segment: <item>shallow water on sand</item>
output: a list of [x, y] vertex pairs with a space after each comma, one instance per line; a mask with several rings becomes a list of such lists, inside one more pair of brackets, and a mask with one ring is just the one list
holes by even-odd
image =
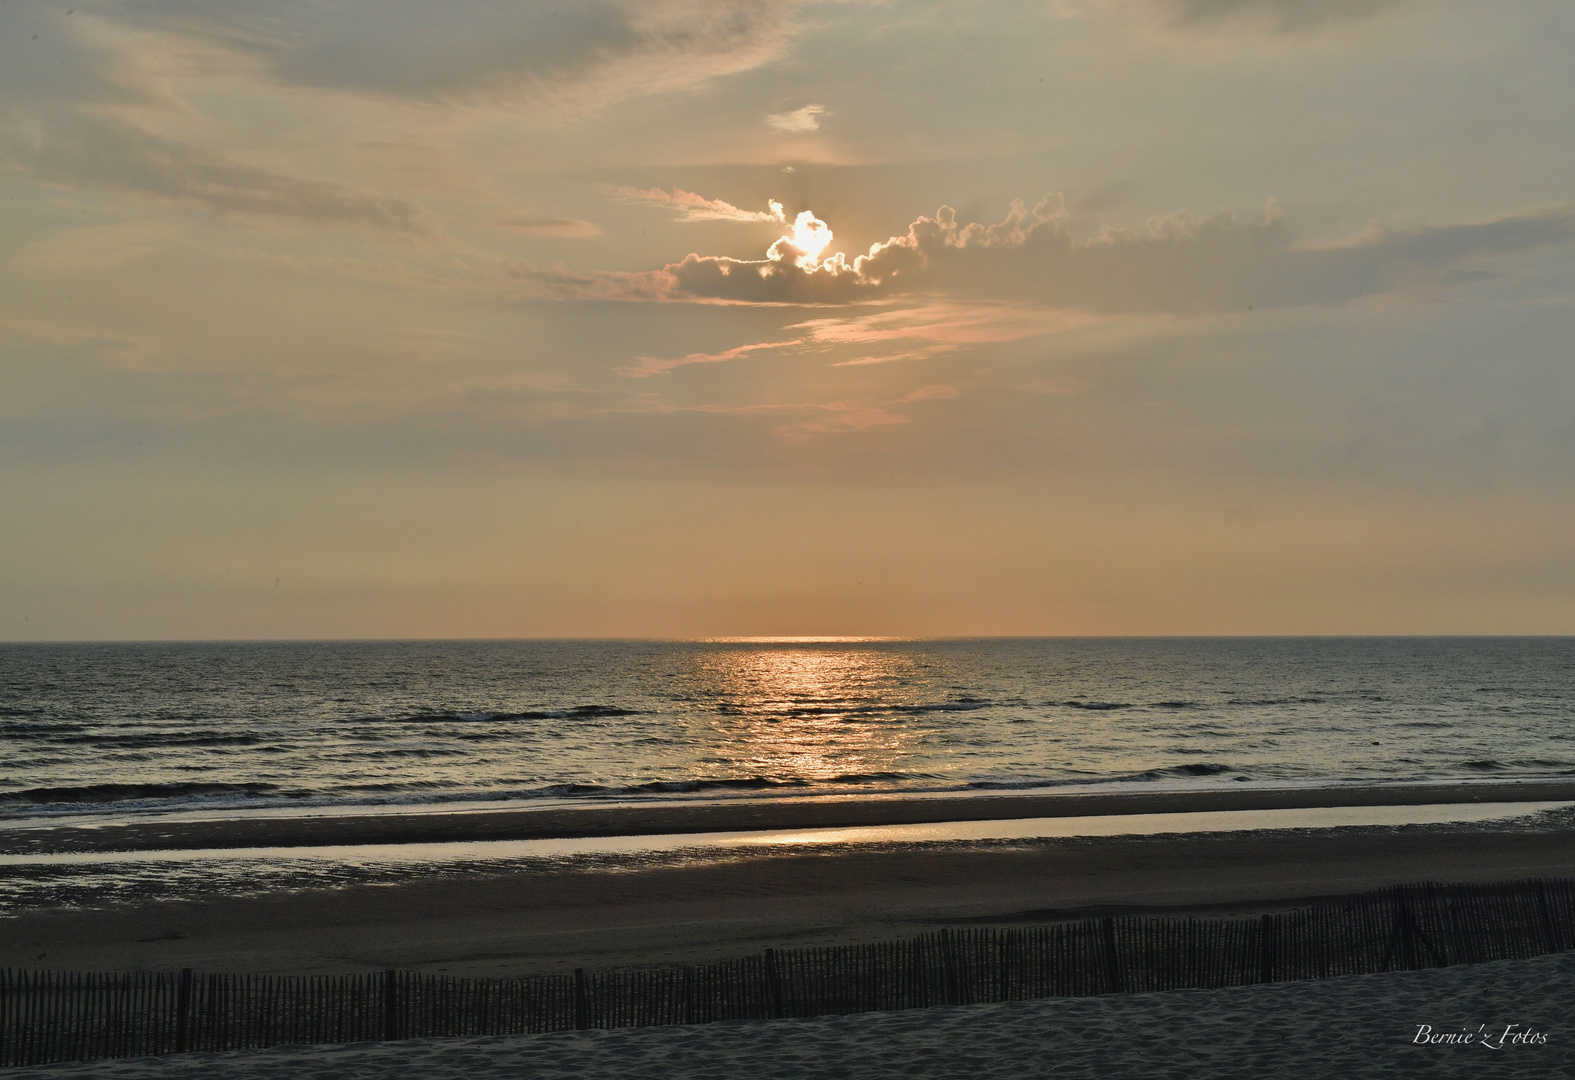
[[317, 847], [270, 847], [0, 855], [0, 917], [41, 909], [96, 907], [375, 884], [387, 885], [422, 878], [531, 873], [545, 869], [613, 872], [804, 853], [833, 854], [848, 850], [920, 845], [984, 845], [1122, 836], [1149, 836], [1296, 829], [1388, 828], [1440, 824], [1539, 829], [1567, 820], [1575, 804], [1564, 802], [1495, 802], [1159, 813], [969, 821], [895, 825], [551, 839], [370, 844]]
[[1176, 788], [1223, 785], [1575, 776], [1575, 641], [1567, 639], [1035, 639], [1031, 640], [102, 644], [0, 646], [0, 818], [93, 814], [126, 819], [152, 812], [435, 805], [865, 793], [967, 792], [1121, 784]]

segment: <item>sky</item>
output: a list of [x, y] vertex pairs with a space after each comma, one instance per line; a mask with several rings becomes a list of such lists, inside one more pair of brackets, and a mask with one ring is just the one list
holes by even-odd
[[1565, 0], [541, 0], [247, 0], [0, 0], [0, 637], [7, 640], [802, 635], [1575, 633], [1575, 9]]

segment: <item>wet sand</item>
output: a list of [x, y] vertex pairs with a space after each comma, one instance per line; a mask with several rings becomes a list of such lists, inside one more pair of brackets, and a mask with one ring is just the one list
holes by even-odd
[[797, 847], [694, 863], [603, 866], [555, 863], [483, 876], [431, 877], [395, 884], [162, 904], [132, 904], [99, 911], [37, 911], [0, 921], [0, 966], [106, 970], [192, 968], [257, 973], [332, 973], [397, 968], [470, 975], [498, 975], [718, 959], [776, 948], [888, 939], [970, 922], [1033, 924], [1098, 912], [1254, 912], [1409, 881], [1493, 881], [1529, 877], [1575, 877], [1575, 838], [1566, 827], [1514, 829], [1436, 825], [911, 845]]
[[[1227, 1078], [1231, 1080], [1357, 1080], [1361, 1078], [1575, 1078], [1575, 954], [1529, 960], [1216, 990], [1033, 1001], [809, 1019], [319, 1047], [292, 1047], [16, 1070], [12, 1075], [60, 1080], [324, 1080], [334, 1078], [397, 1080], [414, 1073], [436, 1080], [599, 1078], [813, 1080], [838, 1077], [955, 1080], [959, 1078]], [[1415, 1041], [1424, 1024], [1436, 1034], [1473, 1035], [1470, 1043], [1428, 1044]]]
[[1315, 788], [1217, 788], [1183, 791], [934, 796], [739, 799], [704, 802], [560, 806], [549, 808], [356, 814], [337, 810], [317, 815], [244, 817], [74, 826], [37, 820], [0, 826], [0, 853], [178, 850], [661, 835], [748, 830], [846, 827], [1033, 818], [1366, 806], [1405, 806], [1458, 803], [1575, 801], [1575, 780], [1528, 780], [1485, 783], [1401, 784]]

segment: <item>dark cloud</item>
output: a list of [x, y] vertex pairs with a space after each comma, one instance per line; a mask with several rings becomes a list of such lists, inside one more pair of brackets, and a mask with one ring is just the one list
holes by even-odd
[[220, 211], [280, 217], [316, 223], [351, 224], [408, 233], [433, 233], [433, 223], [421, 206], [410, 201], [362, 191], [343, 184], [274, 171], [155, 132], [134, 118], [151, 112], [188, 109], [161, 80], [145, 72], [124, 42], [116, 46], [87, 19], [67, 15], [65, 8], [9, 4], [0, 10], [0, 148], [10, 169], [46, 182], [116, 189], [196, 204]]
[[845, 303], [902, 293], [935, 292], [956, 296], [1028, 301], [1097, 312], [1163, 313], [1224, 311], [1337, 302], [1441, 281], [1466, 261], [1575, 240], [1575, 214], [1559, 213], [1405, 232], [1376, 229], [1355, 242], [1335, 247], [1299, 248], [1279, 213], [1271, 209], [1262, 221], [1242, 221], [1226, 211], [1203, 217], [1180, 214], [1154, 220], [1145, 231], [1111, 230], [1080, 240], [1066, 228], [1060, 198], [1052, 196], [1030, 210], [1019, 200], [1003, 222], [962, 226], [949, 206], [914, 222], [907, 232], [850, 261], [839, 255], [816, 264], [799, 265], [790, 244], [780, 257], [754, 261], [692, 255], [665, 268], [678, 295], [741, 301], [791, 303]]
[[97, 105], [103, 104], [166, 105], [172, 100], [165, 86], [139, 69], [125, 54], [82, 32], [82, 22], [66, 14], [66, 8], [32, 3], [0, 3], [0, 114], [66, 101]]
[[11, 156], [22, 172], [44, 181], [114, 188], [198, 204], [220, 211], [275, 216], [318, 223], [359, 225], [410, 233], [428, 233], [435, 230], [425, 211], [414, 202], [357, 191], [344, 185], [266, 170], [152, 132], [111, 114], [57, 113], [45, 125], [11, 135]]
[[407, 0], [252, 0], [245, 4], [215, 4], [199, 0], [147, 0], [139, 4], [98, 5], [105, 17], [202, 39], [259, 61], [273, 78], [292, 85], [427, 100], [554, 99], [570, 88], [600, 85], [590, 96], [610, 98], [689, 85], [719, 73], [753, 66], [783, 43], [795, 3], [766, 0], [590, 0], [500, 3], [489, 0], [451, 0], [443, 5]]

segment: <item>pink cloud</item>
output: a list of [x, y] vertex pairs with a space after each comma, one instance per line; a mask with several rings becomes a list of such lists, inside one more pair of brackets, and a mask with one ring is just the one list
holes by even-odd
[[622, 201], [670, 208], [678, 213], [680, 221], [724, 221], [774, 223], [782, 223], [786, 220], [782, 204], [769, 199], [767, 211], [751, 211], [742, 209], [720, 199], [708, 199], [696, 193], [675, 187], [669, 192], [659, 188], [641, 189], [612, 185], [604, 190]]
[[695, 353], [676, 358], [662, 358], [647, 356], [636, 357], [636, 365], [617, 369], [618, 373], [630, 377], [640, 378], [666, 374], [676, 368], [689, 365], [726, 362], [758, 351], [772, 351], [805, 343], [803, 338], [788, 341], [747, 344], [717, 353]]
[[673, 358], [638, 356], [634, 365], [617, 369], [621, 375], [640, 378], [666, 374], [682, 366], [726, 362], [756, 353], [795, 352], [846, 353], [856, 351], [858, 355], [835, 361], [833, 367], [858, 366], [927, 359], [971, 346], [1012, 341], [1065, 331], [1090, 322], [1094, 317], [1079, 311], [1057, 311], [1010, 304], [942, 302], [846, 317], [832, 317], [809, 320], [786, 327], [790, 331], [802, 331], [801, 336], [778, 341], [752, 343], [719, 352], [695, 353]]

